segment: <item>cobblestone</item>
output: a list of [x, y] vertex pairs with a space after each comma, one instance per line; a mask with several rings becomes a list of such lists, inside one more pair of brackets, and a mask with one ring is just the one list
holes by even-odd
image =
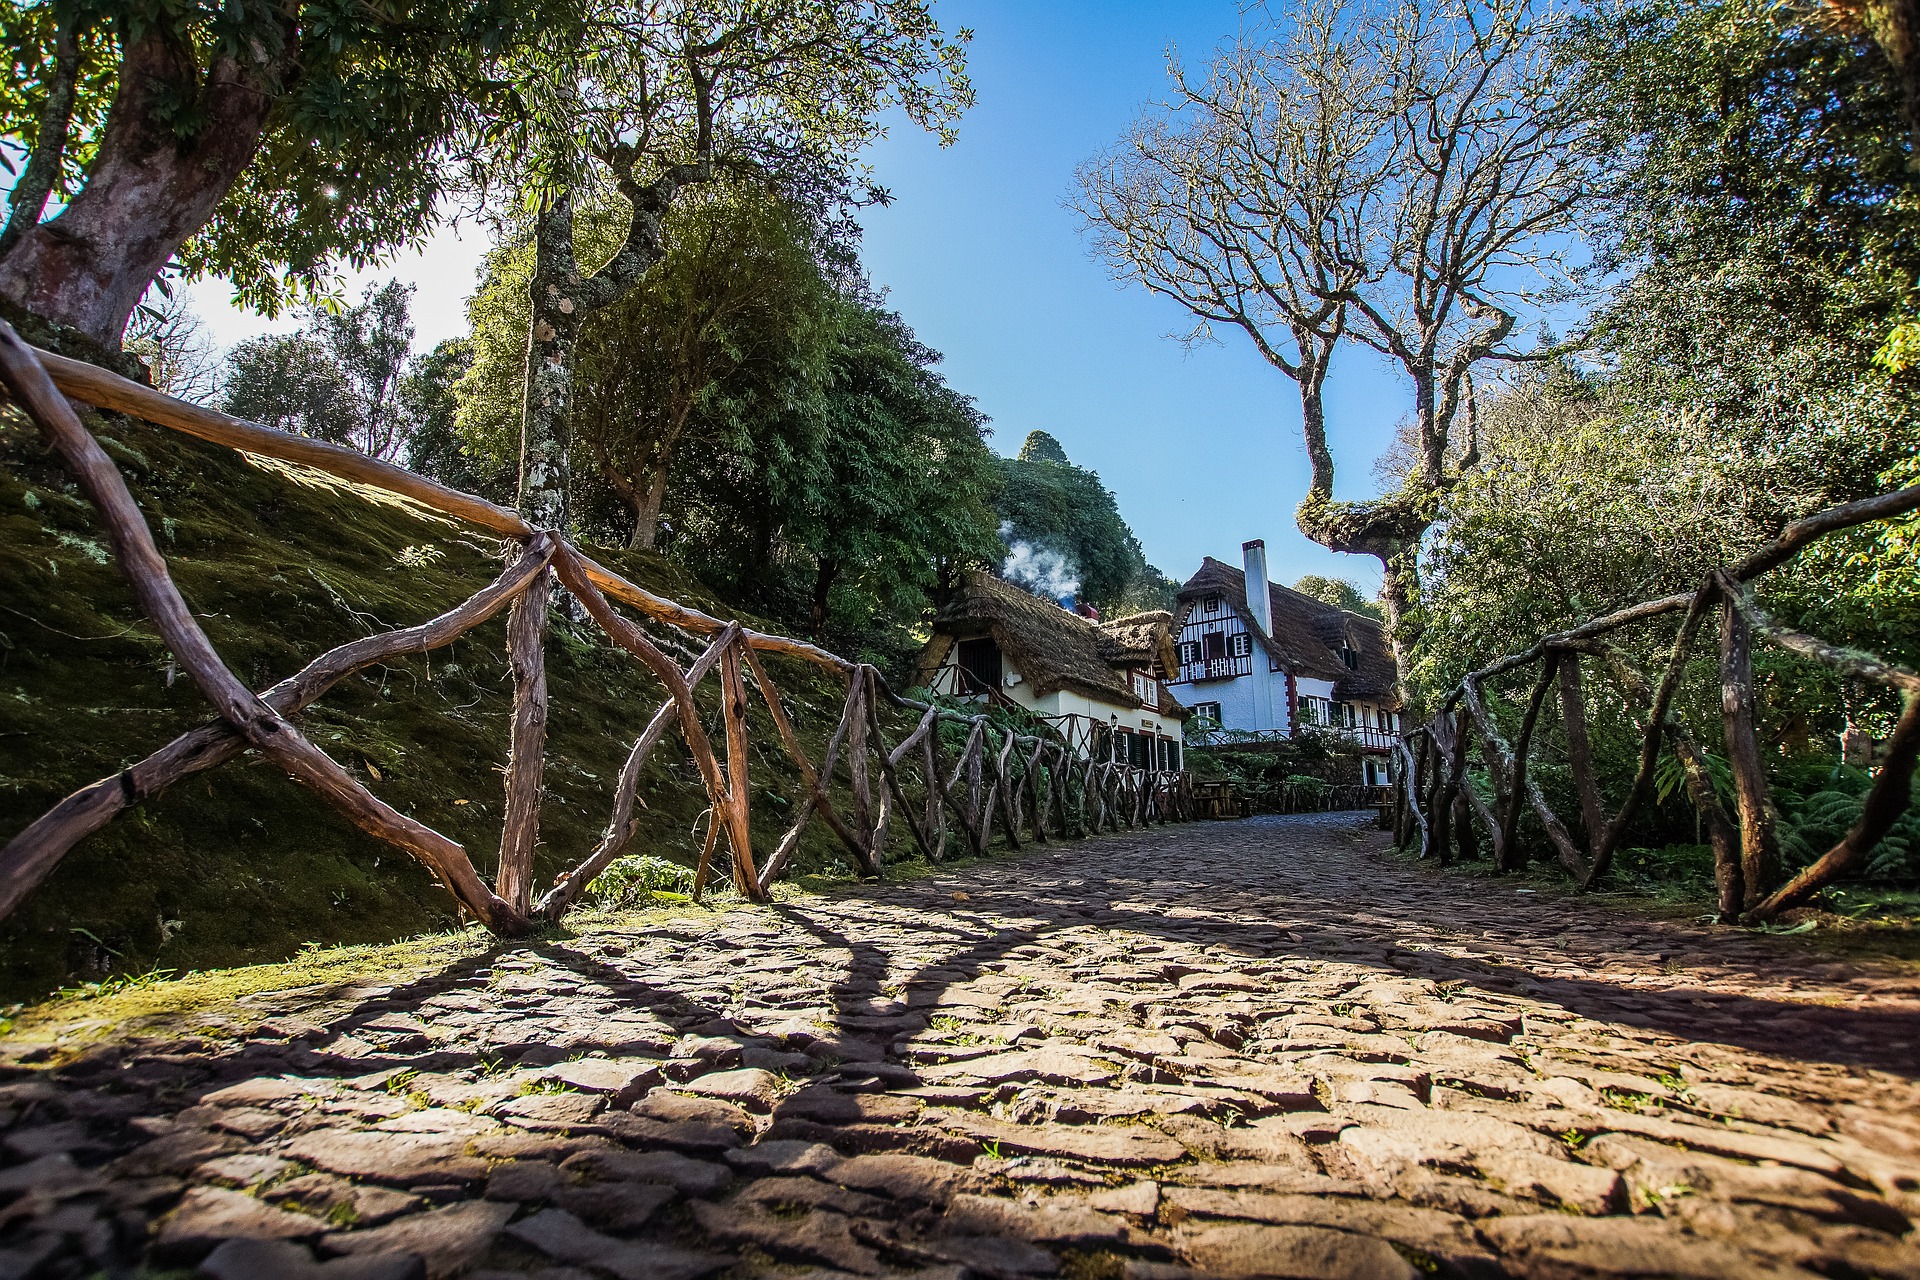
[[1836, 961], [1764, 937], [1664, 920], [1488, 879], [1436, 875], [1394, 859], [1354, 816], [1327, 816], [1182, 826], [1038, 850], [905, 884], [493, 950], [418, 981], [331, 994], [288, 993], [251, 1038], [220, 1040], [207, 1014], [197, 1042], [120, 1041], [58, 1067], [0, 1074], [0, 1277], [80, 1277], [176, 1266], [208, 1276], [844, 1277], [1313, 1277], [1920, 1276], [1920, 982], [1909, 967]]

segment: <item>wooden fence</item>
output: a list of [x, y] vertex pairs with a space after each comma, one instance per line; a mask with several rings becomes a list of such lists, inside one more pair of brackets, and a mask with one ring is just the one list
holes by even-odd
[[[1190, 817], [1194, 807], [1187, 775], [1083, 758], [1051, 734], [1016, 732], [980, 717], [895, 696], [876, 670], [795, 639], [752, 631], [647, 592], [581, 553], [558, 531], [533, 528], [513, 511], [346, 448], [270, 429], [172, 398], [97, 367], [32, 348], [0, 320], [0, 380], [60, 455], [103, 520], [116, 558], [147, 618], [218, 715], [135, 764], [69, 795], [0, 848], [0, 919], [10, 914], [80, 840], [176, 782], [256, 749], [362, 829], [424, 863], [466, 912], [500, 935], [516, 935], [561, 918], [634, 837], [641, 768], [667, 731], [676, 727], [699, 772], [711, 809], [696, 873], [696, 895], [704, 890], [719, 838], [725, 837], [734, 887], [757, 902], [788, 866], [808, 823], [817, 817], [835, 833], [863, 875], [879, 875], [896, 816], [921, 854], [938, 862], [947, 850], [949, 814], [967, 851], [983, 855], [996, 835], [1018, 849], [1023, 831], [1035, 841]], [[495, 581], [458, 606], [424, 623], [352, 641], [317, 657], [296, 674], [257, 695], [239, 680], [215, 650], [178, 591], [118, 468], [82, 423], [67, 397], [246, 452], [301, 464], [394, 493], [512, 540], [518, 556]], [[485, 883], [462, 845], [380, 801], [301, 733], [293, 718], [345, 677], [376, 664], [442, 647], [505, 610], [514, 694], [502, 832], [494, 884]], [[556, 584], [574, 595], [594, 623], [661, 681], [667, 696], [630, 749], [614, 789], [611, 819], [596, 845], [535, 900], [532, 868], [540, 815], [547, 714], [545, 651], [550, 596]], [[805, 787], [791, 824], [763, 864], [756, 859], [749, 828], [748, 685], [752, 683]], [[808, 755], [761, 657], [764, 653], [804, 660], [845, 682], [846, 700], [817, 765]], [[684, 671], [618, 605], [709, 642]], [[711, 675], [719, 681], [723, 741], [717, 753], [695, 703], [694, 691]], [[881, 704], [917, 713], [918, 725], [895, 745], [885, 741]], [[949, 767], [936, 727], [943, 721], [965, 725], [965, 744]], [[844, 814], [833, 789], [845, 762]]]
[[[1632, 818], [1650, 790], [1663, 744], [1673, 752], [1713, 848], [1718, 915], [1724, 920], [1761, 923], [1798, 904], [1861, 862], [1907, 809], [1920, 744], [1920, 676], [1883, 659], [1782, 627], [1755, 604], [1748, 586], [1824, 535], [1920, 510], [1920, 485], [1899, 491], [1822, 510], [1789, 526], [1776, 541], [1706, 575], [1696, 591], [1641, 603], [1544, 638], [1530, 648], [1471, 672], [1447, 695], [1430, 721], [1400, 736], [1394, 806], [1396, 839], [1403, 845], [1418, 837], [1422, 857], [1449, 858], [1456, 844], [1473, 844], [1475, 820], [1489, 834], [1495, 867], [1514, 870], [1525, 860], [1517, 829], [1523, 808], [1531, 808], [1561, 861], [1585, 889], [1603, 878]], [[1899, 690], [1904, 703], [1855, 825], [1835, 846], [1783, 884], [1770, 886], [1779, 851], [1774, 816], [1757, 737], [1752, 648], [1754, 636], [1855, 679]], [[1670, 706], [1708, 615], [1717, 605], [1723, 731], [1737, 812], [1730, 814], [1716, 791], [1704, 753]], [[1598, 789], [1587, 729], [1583, 660], [1596, 661], [1634, 710], [1641, 742], [1636, 773], [1617, 809], [1608, 815]], [[1586, 840], [1584, 847], [1550, 806], [1527, 768], [1548, 696], [1555, 689]], [[1606, 636], [1673, 614], [1684, 615], [1664, 671], [1655, 684]], [[1488, 708], [1489, 683], [1537, 667], [1516, 737], [1510, 745]], [[1468, 778], [1474, 736], [1494, 794], [1491, 804]]]

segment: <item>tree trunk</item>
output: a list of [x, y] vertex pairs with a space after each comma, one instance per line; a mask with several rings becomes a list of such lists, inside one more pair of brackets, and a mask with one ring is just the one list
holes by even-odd
[[1590, 859], [1604, 856], [1602, 851], [1608, 837], [1608, 819], [1602, 807], [1587, 728], [1582, 674], [1579, 653], [1567, 653], [1563, 657], [1558, 673], [1560, 698], [1564, 721], [1570, 772], [1578, 794]]
[[1303, 414], [1303, 436], [1311, 466], [1311, 493], [1324, 500], [1332, 499], [1335, 465], [1327, 440], [1323, 389], [1325, 379], [1330, 369], [1333, 339], [1316, 342], [1316, 335], [1312, 329], [1296, 328], [1294, 333], [1302, 359], [1298, 376]]
[[58, 183], [65, 156], [80, 63], [78, 44], [79, 21], [71, 13], [59, 21], [55, 41], [53, 79], [49, 86], [31, 151], [10, 196], [8, 221], [0, 234], [0, 258], [29, 229], [39, 223], [48, 200]]
[[[118, 90], [84, 187], [58, 217], [26, 229], [0, 260], [0, 293], [44, 318], [68, 326], [112, 349], [117, 349], [128, 318], [157, 273], [188, 238], [201, 229], [253, 157], [261, 141], [274, 98], [268, 87], [280, 70], [271, 64], [245, 68], [232, 58], [218, 57], [202, 85], [193, 51], [154, 28], [126, 49], [120, 66]], [[192, 136], [180, 137], [171, 122], [183, 115], [201, 123]]]
[[669, 469], [667, 461], [663, 458], [648, 477], [644, 488], [637, 488], [631, 508], [636, 519], [630, 545], [633, 549], [652, 550], [656, 548], [661, 510], [667, 486]]
[[1775, 874], [1778, 859], [1775, 815], [1769, 797], [1757, 736], [1750, 626], [1731, 598], [1722, 600], [1721, 687], [1727, 756], [1736, 788], [1740, 837], [1742, 911], [1751, 911], [1760, 903]]
[[574, 256], [574, 213], [570, 193], [553, 197], [538, 213], [535, 231], [536, 264], [530, 288], [530, 328], [523, 399], [518, 508], [534, 527], [567, 531], [570, 481], [569, 436], [574, 351], [583, 310], [571, 295], [579, 277]]
[[818, 566], [810, 608], [810, 633], [815, 642], [823, 642], [825, 636], [831, 587], [839, 575], [840, 569], [838, 562], [830, 557], [822, 557]]
[[505, 776], [504, 817], [494, 892], [523, 916], [530, 911], [534, 858], [541, 815], [548, 702], [545, 657], [546, 632], [552, 573], [544, 569], [512, 605], [508, 625], [508, 663], [514, 686], [514, 703], [510, 731], [510, 751]]

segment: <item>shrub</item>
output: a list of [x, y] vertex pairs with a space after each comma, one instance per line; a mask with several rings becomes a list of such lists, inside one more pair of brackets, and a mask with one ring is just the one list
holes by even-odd
[[645, 905], [658, 896], [679, 900], [691, 895], [695, 874], [692, 869], [659, 857], [649, 856], [623, 856], [610, 864], [594, 881], [586, 895], [597, 905], [608, 908], [621, 908]]

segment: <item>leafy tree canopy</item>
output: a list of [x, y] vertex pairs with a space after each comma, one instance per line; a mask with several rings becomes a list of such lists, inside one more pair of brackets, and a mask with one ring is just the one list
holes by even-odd
[[1069, 574], [1078, 581], [1078, 595], [1105, 612], [1113, 612], [1148, 568], [1139, 542], [1118, 511], [1117, 502], [1096, 473], [1071, 463], [1056, 440], [1044, 431], [1029, 434], [1019, 457], [996, 459], [1002, 485], [995, 507], [1003, 523], [1002, 536], [1010, 547], [1024, 543], [1064, 557]]
[[1364, 595], [1355, 584], [1345, 578], [1331, 578], [1319, 575], [1304, 575], [1294, 583], [1294, 590], [1341, 609], [1385, 621], [1385, 612], [1379, 602]]
[[[780, 195], [757, 183], [726, 180], [687, 191], [661, 219], [661, 258], [628, 293], [584, 319], [576, 348], [573, 502], [587, 527], [672, 554], [731, 596], [816, 635], [883, 658], [900, 648], [946, 571], [999, 558], [990, 493], [997, 481], [978, 412], [939, 377], [938, 356], [864, 292], [847, 246]], [[456, 385], [460, 457], [435, 466], [496, 474], [515, 466], [534, 246], [525, 236], [495, 252], [472, 305], [471, 363]], [[611, 252], [628, 223], [628, 208], [618, 200], [581, 209], [575, 234], [589, 253]]]
[[225, 409], [238, 416], [350, 446], [379, 458], [401, 458], [413, 426], [402, 414], [398, 393], [414, 331], [409, 314], [411, 287], [393, 281], [367, 289], [359, 303], [338, 309], [314, 308], [299, 334], [248, 339], [233, 351], [224, 388]]
[[1054, 436], [1044, 430], [1034, 430], [1027, 435], [1017, 456], [1021, 462], [1047, 462], [1069, 464], [1069, 459], [1064, 448]]
[[[622, 537], [637, 546], [654, 547], [673, 473], [686, 450], [726, 448], [726, 441], [752, 435], [748, 415], [764, 415], [799, 383], [820, 376], [833, 338], [832, 290], [819, 259], [830, 248], [800, 209], [759, 183], [724, 182], [692, 189], [672, 205], [661, 222], [662, 257], [629, 291], [584, 319], [574, 355], [573, 458], [577, 495], [590, 504], [611, 502]], [[522, 232], [493, 254], [469, 309], [473, 327], [473, 364], [460, 385], [462, 434], [476, 457], [493, 467], [514, 467], [518, 454], [535, 245]], [[588, 254], [612, 253], [632, 215], [629, 205], [617, 198], [581, 211], [575, 235]]]
[[860, 292], [835, 299], [833, 346], [823, 378], [766, 425], [757, 448], [735, 450], [738, 467], [725, 475], [702, 469], [678, 552], [695, 561], [727, 548], [729, 564], [713, 565], [706, 573], [732, 581], [782, 615], [804, 620], [811, 633], [879, 661], [894, 661], [916, 646], [908, 632], [955, 569], [996, 561], [1001, 553], [991, 501], [998, 478], [984, 440], [984, 421], [970, 401], [947, 386], [936, 370], [940, 356], [920, 343], [903, 321]]
[[[37, 4], [0, 0], [0, 27], [13, 73], [0, 91], [0, 144], [27, 158], [0, 261], [0, 288], [44, 313], [112, 341], [155, 272], [172, 259], [189, 278], [215, 274], [232, 280], [241, 302], [271, 314], [327, 291], [337, 265], [366, 266], [385, 250], [420, 239], [433, 223], [435, 201], [461, 177], [454, 140], [513, 104], [493, 62], [502, 51], [558, 19], [561, 5], [502, 0], [433, 4], [401, 0], [332, 0], [294, 5], [92, 0]], [[35, 229], [47, 209], [65, 205], [50, 225]]]

